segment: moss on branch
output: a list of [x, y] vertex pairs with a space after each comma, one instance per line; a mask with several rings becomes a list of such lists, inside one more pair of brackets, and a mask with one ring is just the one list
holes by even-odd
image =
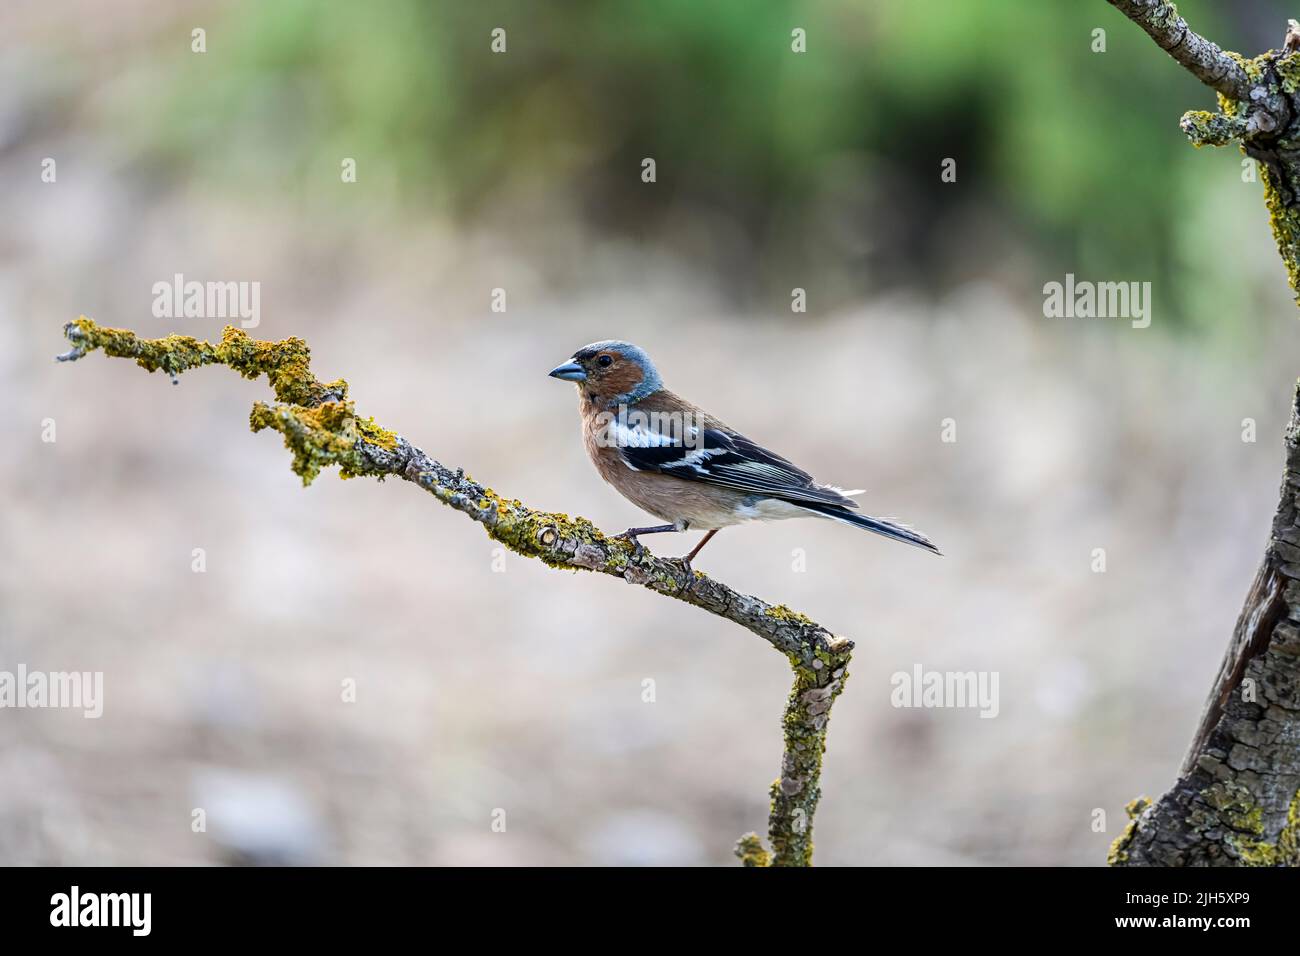
[[1151, 804], [1151, 800], [1144, 795], [1129, 802], [1125, 808], [1128, 818], [1128, 822], [1122, 832], [1111, 845], [1107, 859], [1109, 865], [1119, 865], [1127, 862], [1129, 857], [1128, 847], [1136, 833], [1139, 819]]
[[143, 339], [131, 330], [102, 327], [83, 315], [64, 329], [75, 349], [60, 358], [71, 359], [101, 349], [108, 356], [133, 358], [139, 366], [152, 373], [161, 370], [173, 378], [186, 371], [203, 366], [217, 364], [229, 366], [247, 379], [255, 379], [265, 374], [279, 402], [311, 407], [330, 401], [343, 401], [347, 394], [347, 383], [341, 379], [327, 384], [319, 383], [310, 372], [310, 351], [305, 341], [293, 337], [274, 342], [253, 340], [241, 329], [231, 326], [224, 328], [221, 342], [215, 345], [189, 336], [172, 335], [159, 339]]
[[1246, 131], [1246, 123], [1236, 117], [1224, 114], [1198, 110], [1185, 113], [1180, 122], [1180, 127], [1195, 146], [1224, 146], [1242, 137]]
[[1295, 299], [1300, 305], [1300, 126], [1296, 125], [1300, 112], [1300, 54], [1271, 50], [1251, 59], [1227, 50], [1221, 54], [1238, 66], [1249, 86], [1235, 95], [1218, 94], [1219, 112], [1195, 110], [1184, 113], [1179, 125], [1194, 146], [1224, 146], [1237, 142], [1242, 152], [1258, 163], [1273, 235]]
[[771, 863], [771, 856], [764, 847], [760, 838], [754, 833], [747, 833], [740, 838], [735, 847], [735, 854], [745, 867], [768, 867]]

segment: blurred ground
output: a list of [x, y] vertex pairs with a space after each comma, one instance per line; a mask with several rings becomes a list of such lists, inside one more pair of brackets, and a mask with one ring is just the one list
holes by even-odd
[[[7, 456], [0, 460], [0, 667], [105, 672], [104, 718], [51, 710], [0, 710], [0, 863], [238, 863], [251, 844], [279, 861], [357, 864], [727, 864], [735, 837], [765, 825], [767, 787], [777, 772], [788, 663], [736, 626], [609, 579], [558, 572], [508, 554], [502, 573], [481, 530], [407, 485], [322, 478], [303, 491], [275, 437], [247, 431], [248, 406], [268, 392], [220, 368], [186, 374], [178, 385], [102, 355], [56, 367], [61, 325], [81, 313], [148, 334], [219, 335], [221, 321], [152, 318], [150, 285], [173, 274], [262, 282], [262, 338], [306, 337], [321, 377], [346, 376], [362, 411], [502, 493], [620, 530], [643, 517], [601, 484], [580, 449], [573, 390], [544, 376], [578, 346], [600, 338], [631, 338], [656, 357], [669, 385], [832, 482], [867, 489], [866, 508], [914, 522], [945, 549], [942, 559], [817, 521], [729, 529], [708, 546], [699, 567], [736, 587], [797, 608], [859, 642], [851, 678], [834, 711], [816, 831], [819, 864], [1099, 864], [1124, 823], [1122, 804], [1171, 782], [1259, 558], [1276, 500], [1282, 427], [1297, 369], [1297, 326], [1255, 186], [1240, 184], [1232, 155], [1193, 154], [1228, 173], [1200, 197], [1222, 220], [1256, 300], [1220, 318], [1227, 334], [1170, 335], [1157, 287], [1153, 328], [1134, 331], [1122, 320], [1044, 319], [1041, 284], [1062, 277], [1034, 260], [1032, 242], [1010, 236], [1002, 265], [938, 293], [921, 288], [863, 297], [854, 304], [792, 316], [786, 295], [737, 306], [724, 282], [669, 246], [595, 230], [544, 190], [461, 223], [429, 214], [402, 217], [290, 195], [275, 202], [210, 193], [201, 179], [159, 188], [92, 126], [41, 110], [35, 83], [8, 86], [0, 167], [0, 397]], [[890, 707], [891, 673], [924, 668], [1000, 673], [1000, 715]], [[62, 156], [57, 186], [39, 182], [39, 159]], [[1209, 235], [1192, 211], [1182, 228], [1189, 246]], [[508, 289], [508, 312], [488, 311], [492, 288]], [[192, 808], [208, 808], [208, 833], [191, 833]], [[206, 549], [207, 573], [191, 572], [192, 548]], [[658, 538], [652, 549], [675, 555], [690, 545]], [[1258, 443], [1242, 442], [1242, 419], [1257, 420]], [[956, 420], [957, 442], [940, 441], [943, 419]], [[1093, 573], [1093, 548], [1106, 549], [1107, 572]], [[57, 422], [57, 442], [40, 441], [45, 418]], [[356, 680], [356, 703], [340, 700], [345, 679]], [[655, 680], [656, 702], [642, 702], [644, 679]], [[93, 85], [63, 104], [94, 102]]]

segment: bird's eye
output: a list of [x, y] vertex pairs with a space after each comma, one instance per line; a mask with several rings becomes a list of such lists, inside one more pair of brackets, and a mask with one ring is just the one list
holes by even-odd
[[602, 367], [607, 367], [611, 365], [613, 361], [612, 357], [607, 354], [603, 354], [598, 357], [598, 364]]

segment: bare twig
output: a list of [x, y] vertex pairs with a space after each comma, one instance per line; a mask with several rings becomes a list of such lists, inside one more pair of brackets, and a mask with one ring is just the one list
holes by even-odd
[[1238, 61], [1215, 44], [1191, 30], [1186, 21], [1179, 15], [1175, 6], [1165, 0], [1106, 0], [1113, 6], [1140, 26], [1170, 56], [1208, 86], [1232, 100], [1244, 100], [1248, 98], [1251, 85], [1249, 77]]
[[1184, 114], [1179, 125], [1195, 146], [1222, 146], [1238, 141], [1243, 152], [1257, 162], [1277, 248], [1286, 268], [1292, 290], [1300, 304], [1300, 126], [1300, 57], [1296, 51], [1298, 33], [1288, 25], [1282, 51], [1271, 50], [1250, 59], [1225, 51], [1191, 31], [1172, 5], [1158, 0], [1106, 0], [1135, 21], [1196, 76], [1220, 93], [1218, 113], [1195, 109]]
[[308, 485], [325, 466], [338, 465], [343, 476], [397, 477], [414, 484], [483, 526], [489, 535], [518, 553], [556, 567], [594, 571], [669, 596], [741, 625], [786, 656], [794, 669], [794, 683], [784, 714], [784, 749], [780, 777], [772, 784], [769, 820], [770, 855], [752, 833], [741, 839], [735, 851], [746, 865], [811, 865], [812, 821], [820, 795], [819, 781], [830, 709], [845, 680], [854, 643], [831, 633], [806, 616], [739, 592], [698, 572], [694, 578], [681, 560], [659, 558], [626, 540], [606, 536], [587, 519], [538, 511], [498, 494], [459, 470], [447, 467], [401, 437], [357, 416], [343, 380], [323, 384], [311, 374], [307, 343], [292, 338], [277, 342], [257, 342], [235, 327], [227, 327], [218, 345], [179, 335], [153, 340], [139, 338], [132, 331], [102, 328], [84, 316], [64, 328], [74, 348], [58, 358], [68, 361], [100, 348], [109, 356], [133, 358], [148, 371], [162, 370], [171, 376], [202, 365], [225, 364], [251, 379], [266, 374], [279, 400], [274, 404], [255, 403], [250, 421], [254, 431], [270, 428], [280, 432], [293, 456], [293, 469]]

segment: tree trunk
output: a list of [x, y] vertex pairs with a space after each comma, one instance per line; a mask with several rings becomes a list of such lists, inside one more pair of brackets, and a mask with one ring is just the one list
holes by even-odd
[[[1285, 441], [1286, 461], [1279, 503], [1263, 561], [1245, 602], [1197, 730], [1173, 788], [1153, 804], [1144, 797], [1129, 804], [1130, 824], [1112, 846], [1109, 861], [1115, 865], [1300, 865], [1300, 390], [1296, 391]], [[1259, 164], [1275, 240], [1294, 294], [1300, 295], [1300, 23], [1290, 20], [1281, 51], [1271, 50], [1252, 59], [1225, 50], [1191, 30], [1174, 5], [1163, 0], [1107, 0], [1142, 29], [1176, 61], [1218, 94], [1219, 112], [1191, 111], [1182, 116], [1181, 128], [1196, 146], [1236, 143]]]
[[1109, 862], [1119, 865], [1300, 865], [1300, 393], [1297, 389], [1285, 441], [1286, 462], [1278, 507], [1264, 558], [1247, 597], [1197, 731], [1174, 787], [1153, 805], [1142, 799], [1129, 805], [1134, 818], [1112, 848]]

